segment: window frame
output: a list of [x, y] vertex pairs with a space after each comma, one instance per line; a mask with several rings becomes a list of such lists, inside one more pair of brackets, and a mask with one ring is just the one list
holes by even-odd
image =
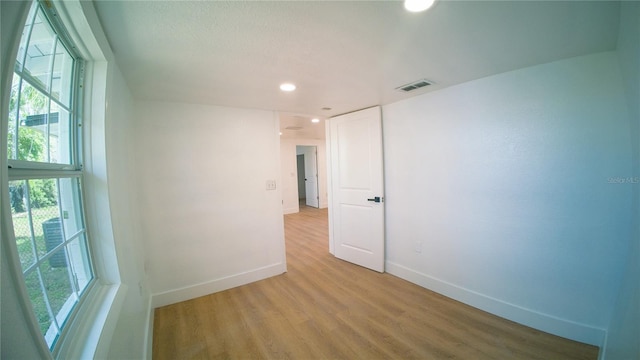
[[[7, 153], [7, 162], [10, 170], [15, 169], [61, 170], [66, 171], [74, 170], [82, 171], [82, 142], [83, 86], [85, 82], [85, 76], [86, 60], [78, 53], [77, 48], [52, 3], [44, 0], [30, 0], [31, 6], [36, 3], [55, 32], [56, 38], [63, 46], [74, 61], [71, 82], [73, 84], [68, 107], [51, 95], [51, 91], [42, 87], [29, 72], [24, 70], [26, 65], [27, 52], [26, 48], [21, 63], [22, 70], [18, 68], [17, 55], [13, 62], [13, 73], [18, 75], [24, 83], [24, 80], [32, 87], [47, 97], [49, 102], [53, 102], [70, 113], [70, 128], [74, 131], [70, 131], [70, 164], [65, 164], [46, 162], [29, 161], [9, 158], [9, 153]], [[26, 44], [30, 44], [33, 24], [37, 15], [37, 10], [28, 15], [24, 27], [28, 22], [32, 23]], [[17, 136], [14, 142], [15, 152], [17, 157], [19, 142]], [[19, 115], [15, 120], [16, 133], [19, 133]], [[22, 85], [17, 96], [20, 103]], [[51, 104], [48, 103], [47, 113], [51, 112]], [[54, 72], [50, 71], [50, 81]], [[46, 137], [47, 144], [49, 144], [49, 136]], [[51, 126], [47, 122], [47, 127]]]
[[[73, 62], [69, 105], [64, 105], [53, 96], [51, 88], [48, 92], [25, 70], [18, 71], [17, 59], [20, 51], [16, 51], [16, 56], [7, 62], [13, 65], [8, 73], [10, 77], [9, 84], [13, 83], [12, 79], [16, 76], [43, 94], [47, 100], [46, 112], [50, 114], [52, 101], [69, 112], [69, 140], [70, 164], [9, 159], [9, 150], [6, 144], [7, 176], [8, 181], [26, 181], [40, 179], [55, 179], [58, 184], [65, 179], [79, 182], [75, 187], [78, 194], [77, 202], [82, 225], [82, 232], [85, 238], [86, 253], [91, 273], [91, 279], [82, 291], [78, 292], [78, 299], [59, 327], [59, 333], [55, 341], [49, 346], [35, 316], [31, 300], [26, 290], [25, 272], [52, 257], [53, 249], [25, 270], [20, 263], [11, 212], [5, 215], [8, 235], [4, 241], [8, 248], [7, 256], [15, 269], [13, 276], [22, 296], [22, 306], [26, 311], [27, 319], [32, 333], [38, 335], [35, 341], [40, 344], [41, 353], [57, 359], [69, 339], [65, 340], [70, 332], [77, 332], [74, 325], [79, 313], [86, 312], [91, 303], [98, 301], [97, 295], [100, 279], [96, 266], [97, 255], [94, 251], [87, 219], [84, 173], [82, 164], [83, 144], [83, 105], [86, 61], [75, 51], [76, 47], [59, 17], [56, 9], [50, 2], [41, 0], [29, 1], [27, 13], [22, 24], [23, 28], [31, 21], [31, 25], [40, 10], [56, 34], [55, 41], [65, 47]], [[76, 235], [64, 240], [56, 249], [60, 248], [77, 239]], [[50, 160], [49, 140], [50, 136], [46, 136], [47, 150], [46, 159]], [[61, 204], [60, 189], [58, 187], [57, 206], [60, 211]], [[14, 142], [16, 159], [19, 139], [15, 137]], [[54, 72], [50, 70], [48, 82], [50, 88]], [[17, 114], [19, 111], [21, 98], [18, 92]], [[6, 122], [6, 127], [9, 121], [8, 113], [2, 115]], [[18, 33], [17, 46], [21, 44], [21, 33]], [[31, 28], [25, 45], [29, 45], [31, 34]], [[36, 10], [31, 13], [31, 6], [37, 6]], [[26, 60], [26, 47], [22, 63]], [[15, 119], [17, 127], [19, 120], [19, 115]], [[10, 133], [4, 133], [6, 140]], [[11, 208], [2, 204], [3, 209]], [[8, 187], [8, 182], [2, 185]], [[52, 323], [57, 321], [52, 319]]]

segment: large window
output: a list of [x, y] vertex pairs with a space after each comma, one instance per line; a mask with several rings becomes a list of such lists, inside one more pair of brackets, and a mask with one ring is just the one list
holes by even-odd
[[49, 2], [34, 2], [23, 30], [12, 82], [9, 109], [7, 147], [9, 171], [9, 189], [12, 221], [15, 238], [14, 256], [21, 267], [23, 279], [40, 331], [52, 351], [94, 279], [82, 205], [82, 169], [80, 156], [81, 122], [79, 116], [83, 61], [75, 54], [63, 28], [56, 20], [55, 10]]

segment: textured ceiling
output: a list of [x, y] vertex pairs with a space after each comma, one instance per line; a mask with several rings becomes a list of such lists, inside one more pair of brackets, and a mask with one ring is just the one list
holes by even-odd
[[[301, 114], [323, 118], [375, 105], [381, 105], [426, 92], [507, 71], [575, 56], [615, 49], [618, 31], [619, 3], [611, 1], [528, 2], [522, 1], [440, 1], [429, 11], [416, 14], [405, 12], [400, 1], [230, 1], [96, 1], [95, 6], [121, 69], [134, 96], [139, 99], [207, 104], [274, 110], [292, 113], [289, 120], [295, 122]], [[409, 93], [398, 92], [395, 88], [423, 77], [437, 84]], [[294, 93], [283, 93], [277, 87], [284, 81], [294, 82], [298, 88]]]

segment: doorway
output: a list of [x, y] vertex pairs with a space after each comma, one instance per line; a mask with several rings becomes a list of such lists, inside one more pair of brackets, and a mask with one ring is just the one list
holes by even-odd
[[307, 206], [317, 208], [319, 208], [318, 164], [317, 163], [317, 146], [304, 146], [296, 145], [296, 156], [298, 187], [298, 199], [301, 206]]

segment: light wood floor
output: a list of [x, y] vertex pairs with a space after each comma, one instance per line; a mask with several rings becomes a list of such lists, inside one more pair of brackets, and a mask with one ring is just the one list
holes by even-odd
[[328, 254], [327, 211], [301, 206], [301, 213], [285, 216], [288, 273], [240, 287], [157, 309], [155, 313], [153, 344], [153, 359], [161, 359], [418, 359], [597, 359], [599, 349], [531, 329], [480, 311], [390, 275], [377, 273], [337, 259]]

